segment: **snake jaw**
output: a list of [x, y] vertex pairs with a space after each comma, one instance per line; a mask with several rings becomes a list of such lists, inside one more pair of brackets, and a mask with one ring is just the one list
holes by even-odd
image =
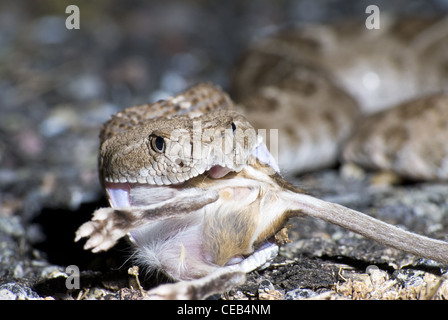
[[127, 208], [131, 206], [129, 196], [131, 187], [129, 183], [106, 183], [106, 190], [111, 207], [116, 208]]
[[216, 165], [212, 167], [207, 171], [206, 172], [207, 176], [212, 178], [214, 179], [218, 179], [223, 177], [229, 173], [232, 172], [234, 172], [234, 170], [218, 165]]
[[197, 163], [193, 166], [189, 167], [189, 170], [182, 172], [168, 172], [150, 173], [148, 169], [143, 169], [139, 170], [139, 175], [135, 176], [104, 176], [104, 180], [107, 185], [116, 185], [118, 186], [113, 188], [120, 188], [128, 184], [145, 184], [157, 186], [178, 186], [200, 175], [205, 175], [211, 178], [218, 179], [223, 177], [231, 172], [240, 172], [247, 164], [248, 159], [244, 159], [241, 163], [237, 163], [226, 161], [226, 159], [210, 159], [212, 160]]
[[[130, 195], [134, 183], [124, 182], [105, 182], [105, 189], [110, 204], [112, 208], [128, 208], [133, 206]], [[235, 171], [227, 167], [216, 165], [200, 174], [196, 171], [197, 174], [193, 174], [192, 178], [202, 174], [206, 176], [214, 179], [218, 179], [223, 177], [230, 173]], [[157, 187], [162, 186], [171, 187], [169, 186], [177, 187], [181, 186], [183, 182], [175, 184], [153, 185], [153, 187]], [[136, 183], [139, 185], [146, 185], [151, 186], [151, 184], [145, 183]], [[184, 181], [188, 181], [188, 179]]]
[[[240, 168], [231, 168], [227, 166], [218, 164], [220, 165], [214, 165], [205, 170], [192, 170], [190, 175], [183, 180], [176, 183], [169, 183], [161, 179], [161, 183], [150, 183], [146, 181], [135, 183], [130, 181], [122, 182], [109, 181], [105, 182], [105, 188], [111, 207], [116, 208], [125, 208], [132, 207], [133, 205], [130, 194], [134, 184], [158, 187], [179, 187], [185, 182], [198, 176], [203, 175], [213, 179], [220, 179], [232, 172], [240, 172], [244, 166]], [[260, 161], [267, 164], [279, 173], [279, 169], [274, 157], [272, 156], [264, 143], [260, 142], [251, 154]]]
[[[168, 185], [161, 185], [145, 183], [113, 182], [105, 182], [105, 189], [111, 208], [130, 208], [138, 204], [134, 203], [133, 198], [131, 194], [131, 190], [138, 185], [145, 185], [149, 187], [147, 188], [164, 188], [165, 192], [169, 187], [179, 188], [184, 182]], [[191, 178], [201, 175], [201, 174], [210, 178], [219, 179], [225, 176], [229, 173], [235, 171], [227, 167], [216, 165], [200, 174], [198, 172]], [[154, 200], [147, 199], [151, 203], [152, 203], [161, 199], [152, 199]], [[163, 192], [162, 189], [160, 189], [160, 192]], [[188, 181], [188, 179], [184, 181]]]

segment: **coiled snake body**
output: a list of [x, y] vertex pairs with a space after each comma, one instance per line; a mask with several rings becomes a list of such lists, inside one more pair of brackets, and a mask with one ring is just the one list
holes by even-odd
[[[445, 141], [448, 131], [445, 121], [448, 117], [448, 18], [404, 18], [399, 19], [383, 19], [380, 30], [369, 30], [360, 22], [349, 21], [333, 25], [319, 25], [288, 29], [254, 43], [244, 56], [235, 71], [233, 81], [233, 97], [246, 111], [246, 116], [256, 128], [279, 128], [279, 165], [289, 173], [301, 172], [329, 166], [339, 160], [356, 163], [369, 169], [392, 171], [406, 178], [424, 180], [447, 180], [448, 145]], [[369, 117], [380, 110], [384, 113]]]

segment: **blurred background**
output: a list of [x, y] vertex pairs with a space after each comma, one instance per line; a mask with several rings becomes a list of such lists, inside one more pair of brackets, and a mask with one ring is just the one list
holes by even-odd
[[[4, 279], [15, 277], [14, 272], [24, 275], [29, 271], [22, 265], [22, 271], [14, 269], [18, 264], [5, 259], [21, 247], [24, 255], [29, 253], [29, 244], [41, 243], [53, 235], [53, 239], [64, 237], [72, 239], [74, 230], [64, 228], [63, 224], [74, 220], [73, 228], [92, 213], [103, 197], [98, 180], [96, 167], [99, 129], [101, 124], [117, 111], [135, 104], [151, 102], [177, 92], [199, 81], [210, 81], [227, 88], [232, 67], [245, 47], [251, 42], [280, 26], [313, 22], [326, 22], [348, 18], [366, 19], [366, 6], [376, 4], [383, 14], [410, 15], [428, 15], [448, 12], [448, 0], [404, 0], [386, 1], [330, 0], [317, 1], [309, 0], [229, 0], [223, 1], [201, 0], [147, 1], [127, 0], [69, 0], [39, 0], [17, 1], [0, 0], [0, 240], [7, 244], [0, 253], [1, 275]], [[65, 13], [66, 7], [71, 4], [78, 5], [80, 12], [80, 29], [67, 30], [65, 23], [69, 14]], [[45, 230], [49, 220], [60, 224], [58, 230]], [[80, 212], [86, 215], [82, 218], [77, 218]], [[70, 263], [62, 259], [58, 263]]]

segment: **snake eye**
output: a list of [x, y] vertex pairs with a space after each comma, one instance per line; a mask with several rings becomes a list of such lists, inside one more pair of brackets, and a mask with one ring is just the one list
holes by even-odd
[[231, 125], [232, 131], [235, 132], [236, 130], [236, 126], [234, 122], [232, 122]]
[[162, 137], [153, 135], [152, 137], [151, 135], [151, 146], [154, 151], [159, 153], [163, 153], [165, 150], [165, 142], [163, 138]]

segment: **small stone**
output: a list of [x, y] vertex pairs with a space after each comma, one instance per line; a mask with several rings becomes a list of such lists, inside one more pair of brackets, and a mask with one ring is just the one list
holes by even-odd
[[24, 285], [22, 285], [18, 283], [5, 283], [7, 284], [0, 285], [0, 300], [31, 300], [40, 299], [40, 297], [30, 288]]
[[300, 288], [292, 290], [286, 292], [284, 300], [296, 300], [313, 298], [313, 297], [317, 296], [317, 293], [309, 289], [303, 288]]
[[263, 280], [259, 286], [258, 291], [258, 295], [260, 300], [280, 300], [283, 298], [283, 294], [279, 291], [275, 289], [273, 284], [268, 280]]

